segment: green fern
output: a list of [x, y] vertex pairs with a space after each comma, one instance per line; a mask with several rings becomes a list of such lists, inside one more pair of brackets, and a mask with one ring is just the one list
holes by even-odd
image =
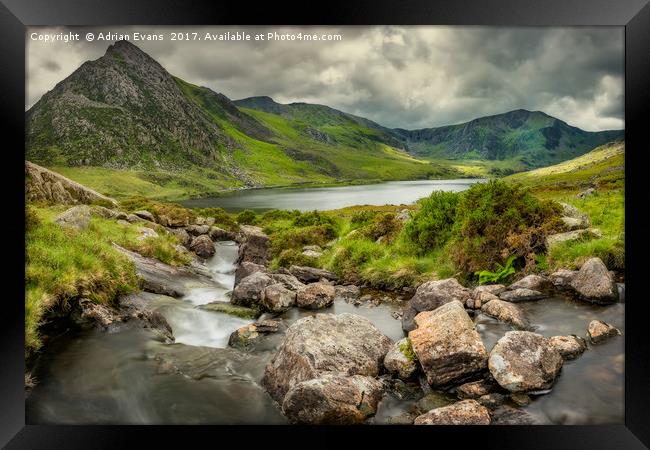
[[479, 285], [490, 284], [498, 283], [505, 280], [516, 272], [512, 265], [515, 259], [515, 256], [510, 256], [504, 266], [496, 262], [497, 272], [492, 272], [487, 270], [479, 271], [475, 272], [479, 279]]

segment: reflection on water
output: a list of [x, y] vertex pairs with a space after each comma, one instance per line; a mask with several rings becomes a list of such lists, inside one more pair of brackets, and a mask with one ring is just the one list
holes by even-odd
[[[116, 334], [88, 331], [61, 339], [46, 349], [35, 374], [38, 384], [27, 398], [27, 423], [96, 424], [204, 424], [287, 423], [277, 406], [260, 386], [264, 368], [275, 352], [282, 339], [281, 335], [272, 336], [261, 350], [246, 353], [226, 347], [230, 332], [252, 321], [196, 308], [198, 304], [225, 299], [225, 293], [232, 289], [234, 264], [238, 247], [233, 243], [219, 243], [216, 256], [206, 264], [220, 284], [218, 288], [193, 290], [182, 300], [161, 296], [151, 302], [169, 319], [177, 344], [166, 345], [154, 340], [147, 330], [133, 329]], [[549, 394], [536, 397], [525, 409], [541, 423], [568, 424], [623, 423], [624, 338], [618, 337], [599, 345], [593, 345], [578, 359], [566, 362], [557, 382]], [[585, 336], [588, 323], [594, 319], [604, 320], [624, 331], [624, 303], [600, 306], [558, 298], [518, 304], [536, 327], [536, 331], [546, 336], [573, 334]], [[383, 333], [395, 341], [403, 337], [401, 322], [390, 315], [403, 306], [397, 302], [387, 302], [376, 306], [366, 303], [356, 306], [337, 300], [331, 307], [320, 311], [292, 309], [281, 315], [289, 325], [304, 316], [322, 313], [353, 313], [368, 318]], [[511, 328], [479, 312], [473, 320], [488, 350]], [[412, 409], [417, 399], [397, 399], [387, 394], [380, 404], [375, 423], [386, 423], [392, 417]]]
[[306, 211], [313, 210], [331, 210], [356, 205], [410, 204], [421, 198], [428, 196], [433, 190], [452, 191], [463, 191], [473, 184], [483, 180], [477, 179], [458, 179], [456, 180], [435, 180], [397, 181], [366, 185], [326, 187], [290, 188], [272, 188], [240, 190], [217, 197], [209, 197], [187, 200], [180, 202], [185, 207], [220, 207], [228, 211], [236, 212], [248, 209], [259, 212], [274, 209], [282, 209]]

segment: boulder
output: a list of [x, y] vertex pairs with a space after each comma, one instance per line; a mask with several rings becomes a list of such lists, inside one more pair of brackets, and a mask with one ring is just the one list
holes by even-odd
[[502, 405], [495, 409], [491, 414], [492, 420], [491, 425], [531, 425], [536, 424], [535, 418], [525, 411], [508, 405]]
[[268, 286], [264, 289], [260, 304], [266, 310], [273, 312], [284, 312], [296, 303], [296, 293], [288, 289], [281, 283], [276, 283]]
[[261, 272], [254, 272], [254, 273], [242, 279], [235, 287], [231, 296], [231, 303], [243, 306], [254, 306], [259, 304], [263, 296], [264, 289], [275, 282], [268, 274]]
[[481, 310], [482, 312], [495, 318], [500, 321], [507, 323], [519, 329], [524, 330], [531, 329], [528, 321], [519, 307], [512, 303], [497, 299], [495, 299], [482, 305]]
[[410, 340], [414, 351], [425, 373], [429, 384], [435, 386], [443, 386], [470, 376], [484, 369], [487, 362], [487, 353], [483, 343], [471, 320], [460, 301], [454, 300], [432, 311], [426, 311], [418, 314], [415, 318], [417, 328], [409, 332], [408, 336]]
[[242, 225], [240, 228], [240, 242], [238, 261], [236, 261], [240, 264], [244, 262], [251, 262], [262, 265], [267, 265], [269, 258], [268, 243], [269, 245], [269, 237], [258, 227], [247, 225]]
[[68, 209], [56, 217], [53, 221], [62, 227], [78, 230], [82, 230], [87, 228], [90, 222], [91, 216], [91, 210], [89, 206], [85, 205], [79, 205]]
[[183, 246], [187, 247], [191, 244], [192, 240], [192, 238], [186, 230], [182, 228], [173, 228], [175, 229], [170, 229], [170, 231], [178, 240]]
[[274, 400], [282, 404], [286, 393], [297, 384], [312, 379], [319, 378], [328, 373], [351, 376], [356, 374], [375, 378], [381, 371], [384, 358], [392, 344], [391, 340], [380, 332], [369, 320], [356, 315], [346, 313], [338, 315], [320, 314], [300, 319], [290, 326], [278, 351], [266, 367], [261, 383]]
[[326, 283], [317, 283], [309, 284], [297, 291], [296, 302], [298, 307], [310, 309], [319, 309], [327, 307], [333, 303], [335, 295], [335, 290], [333, 286]]
[[207, 225], [190, 225], [186, 227], [185, 228], [185, 229], [190, 235], [195, 236], [207, 235], [210, 229], [211, 228]]
[[577, 274], [579, 272], [565, 269], [561, 269], [552, 273], [549, 278], [553, 285], [557, 288], [565, 288], [570, 287], [571, 282]]
[[474, 309], [480, 309], [486, 304], [494, 300], [499, 300], [498, 296], [490, 292], [486, 291], [481, 291], [473, 294], [474, 300], [474, 304], [473, 302]]
[[278, 273], [274, 273], [269, 275], [275, 282], [282, 284], [286, 288], [292, 291], [297, 291], [306, 286], [298, 280], [295, 276], [288, 274]]
[[496, 284], [492, 285], [487, 285], [477, 286], [472, 292], [472, 296], [476, 296], [480, 293], [486, 292], [493, 295], [498, 296], [502, 292], [506, 290], [505, 286], [501, 284]]
[[158, 233], [152, 229], [147, 227], [138, 227], [139, 236], [136, 239], [140, 241], [144, 240], [148, 238], [155, 238], [159, 237]]
[[355, 285], [335, 285], [335, 300], [343, 300], [349, 302], [358, 299], [360, 296], [360, 288]]
[[566, 242], [579, 240], [588, 238], [592, 236], [592, 234], [589, 230], [581, 229], [576, 230], [548, 235], [546, 238], [546, 245], [547, 249], [551, 249], [561, 243]]
[[255, 348], [267, 335], [279, 332], [285, 329], [285, 327], [281, 319], [269, 319], [265, 320], [261, 320], [251, 324], [243, 326], [236, 330], [230, 335], [228, 344], [229, 346], [243, 350], [249, 350]]
[[524, 393], [511, 393], [510, 395], [510, 399], [516, 404], [520, 406], [525, 406], [531, 403], [531, 397]]
[[526, 331], [509, 331], [497, 342], [490, 353], [488, 364], [490, 372], [499, 385], [511, 392], [520, 392], [539, 391], [548, 389], [552, 386], [562, 367], [563, 359], [559, 352], [553, 347], [548, 339], [541, 335]]
[[256, 272], [266, 273], [267, 271], [266, 267], [262, 265], [251, 262], [243, 262], [239, 264], [235, 272], [234, 286], [237, 286], [241, 281], [243, 279]]
[[287, 393], [282, 404], [282, 411], [292, 423], [319, 425], [361, 424], [365, 419], [375, 413], [383, 392], [383, 386], [381, 382], [368, 376], [356, 375], [349, 376], [336, 374], [324, 374], [323, 376], [298, 383], [291, 388]]
[[459, 284], [455, 278], [425, 282], [418, 287], [416, 292], [407, 305], [404, 310], [402, 321], [402, 326], [405, 331], [412, 331], [415, 327], [414, 319], [417, 314], [424, 311], [432, 311], [444, 304], [457, 300], [464, 304], [471, 296], [471, 291]]
[[142, 222], [144, 220], [138, 216], [137, 216], [134, 214], [131, 213], [127, 215], [126, 220], [130, 223]]
[[313, 258], [315, 259], [320, 258], [323, 254], [322, 252], [318, 252], [311, 250], [304, 250], [302, 253], [302, 255], [309, 258]]
[[144, 210], [138, 210], [140, 211], [135, 211], [133, 214], [145, 220], [152, 222], [156, 222], [154, 215], [148, 211]]
[[575, 335], [571, 335], [567, 336], [554, 336], [549, 338], [550, 343], [561, 355], [565, 360], [574, 359], [581, 355], [586, 350], [587, 346], [584, 339]]
[[588, 220], [584, 220], [572, 217], [562, 216], [560, 219], [567, 230], [575, 230], [584, 229], [588, 228], [590, 224]]
[[475, 400], [464, 400], [448, 406], [437, 408], [417, 417], [414, 422], [415, 425], [490, 425], [490, 417], [488, 409], [480, 404]]
[[384, 358], [384, 365], [388, 372], [395, 374], [401, 379], [407, 379], [411, 378], [418, 368], [416, 358], [408, 338], [403, 338], [392, 346]]
[[519, 302], [540, 300], [546, 297], [539, 291], [530, 289], [522, 288], [517, 289], [505, 291], [499, 294], [499, 298], [504, 301], [516, 303]]
[[125, 219], [127, 215], [125, 213], [118, 211], [114, 209], [110, 209], [103, 206], [95, 205], [91, 205], [91, 214], [107, 219]]
[[174, 228], [186, 227], [190, 225], [189, 221], [189, 215], [181, 216], [169, 216], [164, 214], [159, 216], [159, 223], [164, 226]]
[[237, 234], [233, 232], [225, 230], [221, 228], [214, 226], [210, 226], [208, 233], [210, 237], [214, 241], [233, 241], [237, 239]]
[[199, 305], [198, 308], [204, 310], [227, 314], [246, 319], [255, 319], [260, 316], [260, 310], [237, 305], [228, 302], [216, 301], [210, 303]]
[[589, 302], [601, 304], [615, 303], [618, 298], [617, 288], [611, 275], [602, 261], [596, 257], [592, 257], [585, 262], [570, 283], [570, 287], [576, 292], [581, 299]]
[[499, 393], [495, 392], [481, 396], [476, 400], [478, 403], [492, 410], [502, 405], [507, 399], [506, 395]]
[[535, 274], [531, 274], [523, 278], [512, 284], [508, 288], [508, 290], [513, 291], [521, 288], [538, 291], [542, 291], [550, 289], [553, 287], [552, 283], [546, 278]]
[[598, 320], [594, 320], [589, 323], [588, 328], [588, 334], [591, 342], [595, 344], [596, 343], [600, 343], [612, 337], [617, 336], [622, 334], [619, 329], [608, 323]]
[[210, 238], [206, 235], [201, 235], [194, 238], [190, 244], [190, 250], [194, 251], [197, 255], [203, 258], [208, 258], [214, 255], [216, 250], [214, 244]]
[[489, 380], [482, 379], [482, 380], [475, 381], [463, 384], [456, 389], [456, 393], [459, 399], [476, 399], [480, 397], [488, 394], [494, 391], [498, 388], [495, 383]]
[[322, 279], [337, 281], [337, 276], [333, 273], [329, 271], [305, 266], [291, 266], [288, 271], [297, 278], [304, 283], [309, 283], [316, 282]]
[[591, 187], [581, 192], [576, 195], [578, 198], [583, 199], [594, 194], [596, 191], [596, 189], [592, 187]]

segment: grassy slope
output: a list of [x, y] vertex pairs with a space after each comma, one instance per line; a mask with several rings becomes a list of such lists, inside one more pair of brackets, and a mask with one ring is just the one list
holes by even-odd
[[[601, 146], [582, 156], [556, 165], [506, 177], [506, 181], [517, 183], [530, 188], [538, 197], [551, 199], [571, 204], [589, 215], [593, 227], [598, 228], [603, 234], [602, 238], [558, 245], [550, 252], [549, 259], [550, 267], [575, 267], [590, 255], [597, 255], [606, 261], [611, 268], [623, 269], [624, 265], [624, 143], [616, 142]], [[577, 197], [578, 193], [595, 186], [596, 193], [583, 199]]]

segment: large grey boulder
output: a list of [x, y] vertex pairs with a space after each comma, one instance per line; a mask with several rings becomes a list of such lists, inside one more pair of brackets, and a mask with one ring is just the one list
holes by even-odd
[[145, 220], [152, 222], [156, 222], [154, 215], [150, 212], [145, 210], [138, 210], [140, 211], [135, 211], [133, 214]]
[[546, 295], [539, 291], [525, 288], [519, 288], [517, 289], [505, 291], [498, 295], [500, 299], [505, 301], [514, 303], [528, 301], [533, 301], [542, 299], [546, 297]]
[[459, 284], [455, 278], [426, 282], [422, 284], [417, 288], [416, 292], [404, 309], [402, 320], [402, 328], [407, 332], [415, 329], [415, 324], [414, 319], [417, 314], [423, 311], [431, 311], [445, 304], [456, 300], [461, 302], [464, 305], [471, 296], [471, 291]]
[[471, 320], [460, 301], [455, 300], [441, 306], [433, 311], [426, 311], [418, 314], [415, 318], [417, 328], [408, 334], [413, 349], [425, 373], [429, 384], [435, 386], [443, 386], [467, 377], [484, 369], [487, 364], [487, 352], [482, 341]]
[[490, 372], [499, 385], [511, 392], [518, 392], [539, 391], [549, 389], [553, 384], [560, 371], [563, 364], [563, 358], [547, 338], [541, 335], [526, 331], [509, 331], [497, 342], [490, 353], [488, 364]]
[[264, 289], [260, 304], [265, 310], [272, 312], [281, 312], [285, 311], [295, 304], [296, 300], [296, 293], [288, 289], [281, 283], [276, 283], [268, 286]]
[[570, 284], [577, 274], [579, 272], [566, 269], [560, 269], [555, 272], [549, 275], [549, 278], [552, 283], [554, 287], [558, 288], [563, 289], [570, 287]]
[[262, 385], [277, 402], [282, 404], [285, 396], [290, 389], [301, 382], [321, 377], [329, 373], [349, 376], [358, 375], [376, 377], [381, 371], [384, 357], [392, 345], [392, 341], [381, 333], [369, 320], [356, 315], [344, 313], [339, 315], [319, 314], [299, 319], [288, 328], [283, 342], [275, 355], [266, 367], [262, 381]]
[[600, 258], [594, 257], [589, 259], [583, 264], [578, 272], [573, 278], [570, 283], [570, 287], [575, 291], [582, 300], [600, 304], [605, 304], [617, 302], [618, 297], [618, 290], [610, 273]]
[[311, 283], [319, 281], [322, 279], [333, 281], [337, 281], [337, 276], [333, 273], [329, 271], [306, 266], [291, 266], [288, 271], [293, 275], [299, 280], [304, 283]]
[[169, 231], [177, 238], [181, 245], [186, 246], [184, 247], [189, 247], [192, 241], [192, 238], [186, 230], [182, 228], [169, 228]]
[[297, 291], [306, 286], [301, 282], [294, 276], [289, 274], [279, 273], [273, 273], [269, 275], [275, 282], [282, 284], [286, 288], [293, 291]]
[[231, 297], [231, 303], [243, 306], [255, 306], [259, 304], [263, 297], [264, 289], [275, 282], [268, 274], [261, 272], [254, 272], [254, 273], [242, 279], [234, 288]]
[[508, 290], [514, 290], [522, 288], [531, 290], [540, 291], [551, 289], [553, 285], [550, 280], [546, 278], [539, 275], [531, 274], [523, 278], [512, 284], [508, 288]]
[[464, 400], [454, 404], [434, 409], [417, 417], [414, 422], [415, 425], [490, 425], [490, 415], [488, 409], [480, 404], [475, 400]]
[[85, 205], [79, 205], [68, 209], [56, 217], [54, 221], [62, 227], [78, 230], [82, 230], [87, 228], [90, 222], [91, 216], [91, 210], [89, 206]]
[[360, 288], [355, 285], [334, 285], [335, 291], [335, 300], [343, 300], [349, 302], [358, 299], [360, 296]]
[[250, 262], [266, 266], [269, 260], [269, 251], [268, 247], [269, 243], [269, 238], [260, 227], [246, 225], [242, 225], [240, 228], [240, 243], [238, 259], [237, 263]]
[[190, 235], [195, 236], [207, 235], [210, 229], [211, 228], [207, 225], [190, 225], [185, 228], [185, 229]]
[[316, 378], [301, 382], [292, 387], [287, 393], [282, 404], [282, 411], [292, 423], [297, 423], [317, 425], [321, 424], [326, 425], [360, 424], [368, 417], [375, 413], [383, 392], [383, 383], [371, 377], [359, 375], [346, 376], [331, 373]]
[[329, 306], [333, 303], [335, 295], [335, 290], [333, 286], [328, 283], [312, 283], [305, 286], [297, 291], [296, 304], [299, 307], [309, 309], [321, 309]]
[[384, 365], [388, 372], [395, 374], [401, 379], [405, 380], [411, 377], [418, 370], [417, 361], [410, 342], [408, 338], [403, 338], [392, 346], [384, 358]]
[[241, 280], [252, 274], [256, 272], [261, 272], [266, 273], [267, 271], [266, 267], [262, 265], [251, 262], [243, 262], [236, 267], [235, 274], [234, 285], [237, 286], [241, 281]]
[[208, 258], [214, 255], [216, 251], [214, 244], [210, 238], [206, 235], [201, 235], [194, 238], [190, 244], [190, 250], [194, 251], [197, 255], [203, 258]]
[[497, 299], [492, 299], [491, 301], [484, 303], [481, 307], [482, 312], [495, 318], [500, 321], [507, 323], [521, 330], [526, 330], [530, 328], [530, 325], [524, 314], [518, 306], [512, 303]]

